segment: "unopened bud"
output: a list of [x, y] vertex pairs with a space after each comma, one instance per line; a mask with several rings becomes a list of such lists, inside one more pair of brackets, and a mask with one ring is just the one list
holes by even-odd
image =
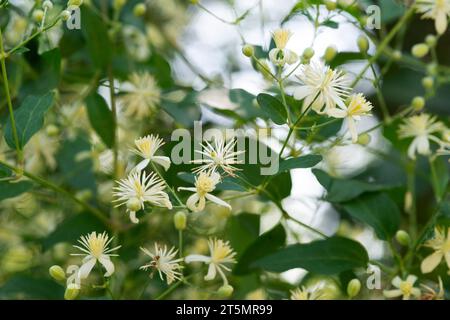
[[420, 96], [416, 96], [418, 97], [414, 97], [411, 103], [411, 105], [414, 109], [416, 111], [421, 111], [425, 106], [426, 102], [424, 98]]
[[186, 228], [187, 222], [187, 218], [186, 214], [182, 211], [178, 211], [174, 216], [174, 224], [176, 229], [179, 230], [185, 230]]
[[69, 0], [67, 6], [70, 7], [75, 6], [73, 7], [78, 7], [82, 5], [83, 1], [84, 0]]
[[437, 42], [437, 37], [434, 35], [430, 35], [432, 34], [428, 35], [425, 39], [425, 43], [430, 47], [432, 47], [436, 46]]
[[140, 3], [134, 6], [133, 13], [136, 17], [140, 17], [144, 15], [146, 12], [146, 7], [144, 3]]
[[395, 237], [398, 243], [404, 246], [409, 246], [411, 239], [409, 235], [406, 231], [402, 230], [400, 230], [396, 233]]
[[38, 23], [42, 22], [42, 21], [44, 17], [44, 11], [39, 9], [38, 9], [34, 11], [32, 15], [34, 21], [38, 22]]
[[226, 284], [219, 288], [218, 293], [219, 296], [224, 298], [228, 298], [229, 297], [233, 294], [234, 288], [230, 285]]
[[67, 278], [66, 277], [64, 270], [58, 265], [54, 265], [49, 268], [49, 273], [51, 277], [57, 281], [63, 281]]
[[362, 35], [360, 35], [357, 40], [357, 44], [359, 49], [361, 53], [367, 53], [367, 52], [369, 48], [369, 42], [366, 36]]
[[350, 298], [352, 298], [358, 295], [361, 289], [361, 284], [360, 280], [355, 278], [356, 279], [352, 279], [348, 284], [347, 289], [347, 293]]
[[308, 60], [309, 60], [314, 56], [315, 52], [313, 48], [309, 47], [304, 50], [302, 55], [303, 59]]
[[138, 198], [134, 197], [128, 200], [126, 204], [128, 210], [134, 212], [136, 212], [140, 210], [142, 206], [141, 207], [141, 203]]
[[46, 0], [45, 2], [44, 0], [42, 7], [47, 10], [51, 10], [53, 8], [53, 4], [50, 0]]
[[427, 65], [427, 70], [428, 74], [432, 75], [433, 76], [437, 75], [438, 71], [438, 65], [435, 63], [431, 63]]
[[326, 62], [330, 62], [336, 57], [337, 53], [337, 51], [335, 47], [334, 46], [330, 46], [328, 47], [327, 47], [324, 54], [324, 58]]
[[254, 50], [253, 46], [247, 44], [245, 45], [244, 45], [242, 49], [242, 53], [247, 57], [252, 57], [254, 54]]
[[78, 285], [74, 284], [69, 284], [66, 289], [65, 291], [64, 298], [66, 300], [74, 300], [78, 297], [80, 289]]
[[55, 125], [51, 124], [46, 127], [46, 132], [48, 136], [53, 137], [58, 135], [59, 133], [59, 128]]
[[113, 5], [113, 7], [117, 10], [121, 8], [125, 5], [127, 0], [114, 0]]
[[422, 84], [425, 89], [429, 90], [433, 88], [434, 86], [434, 81], [433, 77], [424, 77], [422, 80]]
[[399, 50], [395, 50], [393, 53], [393, 57], [395, 60], [399, 60], [401, 59], [403, 55], [401, 51]]
[[414, 45], [412, 48], [412, 55], [417, 58], [422, 58], [426, 56], [429, 52], [429, 47], [427, 44], [423, 43], [421, 43]]
[[359, 135], [357, 141], [357, 143], [363, 146], [365, 146], [369, 144], [371, 140], [371, 136], [367, 133], [362, 133], [364, 134]]
[[337, 7], [337, 3], [335, 1], [327, 0], [325, 2], [325, 4], [326, 8], [330, 11], [332, 11], [336, 9]]
[[199, 3], [199, 0], [190, 0], [191, 4], [196, 5]]
[[71, 16], [71, 12], [67, 10], [63, 10], [61, 13], [61, 17], [63, 21], [65, 21], [69, 20]]

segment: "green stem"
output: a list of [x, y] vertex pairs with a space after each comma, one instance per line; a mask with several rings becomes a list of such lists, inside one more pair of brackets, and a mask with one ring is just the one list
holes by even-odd
[[[61, 188], [53, 183], [42, 178], [34, 175], [26, 171], [23, 171], [23, 175], [28, 178], [34, 181], [40, 185], [44, 187], [52, 190], [70, 199], [85, 209], [100, 220], [107, 226], [110, 227], [110, 222], [108, 219], [101, 211], [76, 197], [71, 193]], [[14, 171], [20, 170], [19, 169], [5, 162], [0, 160], [0, 164], [10, 169]]]
[[11, 99], [8, 79], [6, 67], [5, 60], [7, 56], [4, 51], [3, 38], [2, 33], [0, 27], [0, 59], [3, 82], [5, 94], [9, 112], [12, 131], [17, 154], [17, 162], [20, 168], [24, 167], [23, 166], [23, 151], [20, 146], [18, 134], [14, 114], [14, 112]]
[[407, 171], [407, 191], [410, 195], [411, 199], [410, 198], [411, 203], [409, 205], [408, 212], [410, 219], [410, 235], [414, 238], [416, 238], [417, 234], [417, 220], [415, 200], [415, 161], [412, 161], [410, 165], [408, 166]]
[[183, 284], [190, 278], [195, 274], [192, 274], [188, 276], [177, 282], [173, 284], [165, 290], [165, 291], [155, 298], [155, 300], [161, 300], [163, 299], [178, 287], [182, 284]]
[[183, 230], [179, 230], [178, 234], [179, 238], [179, 257], [182, 258], [183, 258]]

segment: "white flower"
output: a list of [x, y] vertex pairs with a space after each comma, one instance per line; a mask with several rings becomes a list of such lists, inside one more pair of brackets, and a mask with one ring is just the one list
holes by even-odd
[[108, 246], [111, 242], [113, 238], [108, 236], [106, 232], [101, 233], [92, 232], [86, 236], [82, 236], [78, 241], [82, 246], [74, 245], [74, 247], [82, 251], [84, 253], [76, 254], [71, 254], [74, 256], [84, 256], [82, 266], [79, 268], [77, 278], [82, 279], [87, 278], [97, 261], [106, 269], [105, 277], [109, 277], [113, 274], [115, 269], [110, 257], [119, 255], [115, 254], [110, 253], [120, 248], [121, 246], [109, 249]]
[[158, 271], [160, 276], [161, 280], [164, 280], [163, 274], [166, 276], [167, 284], [171, 284], [175, 280], [180, 280], [182, 275], [180, 271], [182, 267], [179, 263], [184, 260], [180, 258], [175, 260], [178, 251], [173, 246], [169, 251], [166, 246], [162, 247], [155, 243], [155, 247], [153, 252], [151, 252], [145, 248], [141, 248], [142, 251], [151, 258], [151, 261], [147, 264], [140, 267], [141, 270], [153, 269]]
[[446, 235], [444, 230], [439, 228], [435, 228], [435, 233], [434, 237], [426, 242], [424, 245], [431, 248], [435, 251], [421, 262], [421, 269], [422, 273], [429, 273], [433, 271], [440, 263], [444, 258], [446, 262], [449, 269], [450, 269], [450, 228], [448, 228]]
[[118, 206], [125, 204], [127, 205], [127, 210], [130, 215], [130, 220], [134, 223], [138, 223], [139, 221], [136, 217], [136, 212], [144, 208], [144, 203], [147, 202], [153, 205], [172, 209], [172, 205], [166, 192], [164, 192], [165, 187], [165, 183], [153, 173], [148, 176], [145, 171], [139, 171], [131, 173], [128, 177], [117, 182], [118, 186], [114, 188], [113, 195], [118, 198], [113, 202], [118, 202]]
[[414, 275], [408, 275], [406, 280], [402, 280], [399, 276], [395, 277], [392, 281], [392, 285], [398, 289], [390, 290], [384, 290], [383, 295], [387, 298], [394, 298], [402, 296], [404, 300], [409, 300], [411, 296], [416, 298], [420, 297], [421, 293], [419, 288], [413, 287], [418, 278]]
[[317, 287], [309, 288], [303, 287], [301, 288], [296, 288], [295, 290], [291, 290], [291, 293], [290, 300], [320, 300], [322, 295], [321, 289]]
[[304, 100], [303, 105], [303, 110], [306, 110], [310, 106], [319, 114], [325, 113], [329, 110], [335, 108], [337, 105], [343, 109], [347, 109], [344, 102], [349, 95], [348, 78], [340, 71], [333, 70], [329, 66], [325, 66], [321, 61], [316, 63], [311, 63], [307, 65], [303, 65], [300, 74], [296, 76], [298, 77], [302, 84], [294, 92], [294, 98], [297, 100]]
[[140, 73], [132, 73], [129, 78], [129, 81], [124, 84], [123, 89], [125, 93], [121, 98], [121, 101], [125, 108], [125, 114], [128, 116], [135, 116], [140, 119], [147, 117], [156, 109], [156, 107], [160, 102], [160, 97], [161, 93], [153, 76], [147, 72]]
[[424, 113], [424, 114], [413, 116], [405, 120], [403, 124], [400, 125], [398, 133], [400, 138], [408, 138], [412, 137], [414, 138], [408, 149], [408, 156], [412, 159], [416, 159], [416, 153], [423, 155], [430, 155], [431, 152], [430, 147], [430, 140], [434, 141], [439, 144], [442, 142], [436, 136], [432, 134], [435, 133], [440, 132], [444, 127], [442, 123], [436, 120], [436, 117], [434, 117]]
[[439, 34], [443, 34], [447, 30], [448, 22], [448, 17], [450, 17], [450, 0], [416, 0], [416, 7], [418, 12], [423, 14], [422, 18], [435, 20], [435, 28]]
[[164, 156], [156, 156], [155, 154], [160, 147], [164, 145], [164, 141], [157, 135], [148, 135], [146, 136], [135, 140], [135, 148], [131, 150], [133, 152], [144, 159], [135, 167], [135, 170], [140, 171], [146, 168], [151, 161], [161, 165], [167, 171], [170, 167], [171, 162], [169, 158]]
[[351, 134], [353, 143], [356, 143], [358, 139], [358, 134], [355, 121], [359, 121], [361, 118], [361, 116], [365, 116], [370, 115], [370, 111], [373, 107], [371, 103], [364, 98], [363, 94], [359, 93], [351, 96], [350, 102], [345, 110], [338, 108], [329, 109], [327, 113], [331, 116], [337, 118], [345, 118], [347, 121], [348, 127]]
[[210, 142], [206, 141], [202, 144], [203, 150], [196, 150], [196, 152], [207, 158], [203, 159], [193, 160], [192, 163], [199, 164], [204, 164], [194, 170], [195, 173], [202, 172], [210, 172], [217, 171], [218, 168], [220, 168], [229, 175], [234, 176], [234, 171], [239, 170], [232, 165], [243, 163], [236, 158], [246, 151], [234, 151], [237, 142], [236, 138], [226, 143], [222, 138], [215, 138], [214, 141], [214, 147]]
[[231, 210], [231, 206], [219, 198], [209, 193], [215, 190], [216, 185], [220, 182], [221, 179], [219, 174], [216, 172], [200, 172], [195, 181], [195, 188], [191, 187], [179, 187], [178, 190], [185, 190], [190, 191], [195, 193], [189, 197], [186, 204], [187, 207], [194, 212], [198, 212], [204, 209], [206, 204], [206, 199], [207, 199], [221, 206], [226, 207]]
[[293, 64], [298, 61], [298, 55], [292, 51], [286, 48], [287, 43], [292, 35], [291, 31], [286, 29], [278, 29], [273, 32], [272, 36], [275, 43], [276, 47], [269, 52], [269, 57], [272, 63], [278, 66], [282, 67], [286, 64]]
[[217, 273], [219, 273], [222, 278], [225, 285], [229, 284], [223, 270], [230, 271], [230, 268], [224, 264], [230, 264], [236, 262], [234, 258], [236, 254], [230, 246], [228, 241], [224, 241], [220, 239], [214, 239], [210, 238], [208, 241], [208, 245], [210, 253], [210, 256], [198, 255], [190, 255], [185, 258], [185, 263], [199, 262], [203, 262], [209, 265], [208, 272], [204, 279], [208, 281], [215, 279]]

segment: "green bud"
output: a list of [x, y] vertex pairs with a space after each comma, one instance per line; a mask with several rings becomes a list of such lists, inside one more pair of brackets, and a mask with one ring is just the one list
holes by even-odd
[[133, 197], [128, 200], [126, 204], [128, 210], [133, 211], [131, 212], [136, 212], [140, 210], [142, 206], [141, 207], [141, 203], [138, 198]]
[[[56, 126], [52, 124], [51, 124], [46, 127], [46, 132], [48, 136], [53, 137], [58, 135], [59, 133], [59, 128]], [[70, 17], [70, 12], [69, 15]]]
[[63, 281], [67, 278], [66, 277], [64, 270], [58, 265], [54, 265], [49, 268], [49, 273], [51, 277], [57, 281]]
[[434, 35], [430, 35], [432, 34], [428, 35], [427, 35], [425, 39], [425, 43], [430, 47], [432, 47], [436, 46], [437, 42], [437, 37]]
[[427, 44], [423, 43], [421, 43], [414, 45], [412, 48], [412, 55], [417, 58], [422, 58], [426, 56], [429, 52], [429, 47]]
[[395, 50], [393, 53], [393, 57], [395, 60], [399, 60], [401, 59], [403, 55], [401, 51], [399, 50]]
[[219, 296], [224, 298], [228, 298], [229, 297], [233, 294], [234, 288], [230, 285], [226, 284], [228, 285], [223, 285], [223, 286], [219, 288], [218, 293]]
[[78, 7], [82, 5], [83, 1], [84, 0], [69, 0], [67, 6], [69, 7], [74, 6]]
[[416, 111], [421, 111], [425, 106], [426, 102], [424, 98], [420, 96], [416, 96], [418, 97], [414, 97], [411, 103], [411, 105], [414, 109]]
[[67, 10], [63, 10], [61, 13], [61, 17], [63, 21], [65, 21], [69, 20], [71, 16], [71, 12]]
[[252, 57], [254, 54], [254, 47], [250, 45], [246, 44], [247, 45], [244, 45], [242, 49], [242, 53], [247, 57]]
[[199, 0], [190, 0], [191, 4], [196, 5], [199, 3]]
[[145, 14], [147, 9], [144, 3], [140, 3], [136, 5], [135, 5], [133, 9], [133, 13], [136, 17], [140, 17], [144, 15]]
[[337, 7], [337, 3], [333, 1], [329, 0], [326, 0], [325, 3], [326, 8], [330, 11], [332, 11], [336, 9]]
[[395, 236], [395, 237], [398, 243], [404, 246], [409, 246], [411, 239], [409, 235], [406, 231], [402, 230], [398, 230]]
[[42, 6], [44, 9], [51, 10], [53, 7], [53, 3], [49, 0], [45, 0], [47, 1], [44, 1]]
[[127, 0], [114, 0], [113, 5], [113, 6], [116, 10], [120, 9], [125, 5]]
[[79, 286], [75, 284], [69, 284], [66, 289], [65, 291], [64, 298], [66, 300], [75, 300], [79, 294], [80, 290]]
[[357, 143], [363, 146], [365, 146], [369, 144], [371, 140], [371, 136], [367, 133], [365, 133], [358, 136], [358, 138]]
[[178, 211], [174, 216], [174, 224], [176, 229], [179, 230], [185, 230], [186, 228], [187, 221], [187, 217], [185, 213], [182, 211]]
[[348, 284], [347, 289], [347, 293], [350, 298], [352, 298], [358, 295], [361, 289], [361, 284], [360, 280], [355, 278], [356, 279], [352, 279]]
[[313, 48], [309, 47], [305, 49], [302, 55], [303, 59], [308, 60], [309, 60], [314, 56], [315, 52]]
[[38, 22], [38, 23], [42, 22], [42, 21], [44, 17], [44, 11], [39, 9], [38, 9], [34, 11], [32, 15], [34, 21]]
[[437, 64], [433, 63], [431, 63], [427, 65], [427, 70], [428, 74], [433, 75], [433, 76], [437, 75], [438, 71], [438, 67]]
[[334, 46], [330, 46], [328, 47], [327, 47], [324, 54], [324, 58], [326, 62], [330, 62], [336, 57], [337, 53], [337, 51], [335, 47]]
[[422, 84], [425, 89], [429, 90], [433, 88], [434, 86], [434, 81], [433, 77], [431, 77], [427, 76], [429, 77], [424, 77], [422, 80]]
[[364, 53], [368, 53], [367, 52], [369, 48], [369, 42], [366, 36], [362, 35], [360, 35], [357, 40], [357, 44], [360, 51], [360, 52]]

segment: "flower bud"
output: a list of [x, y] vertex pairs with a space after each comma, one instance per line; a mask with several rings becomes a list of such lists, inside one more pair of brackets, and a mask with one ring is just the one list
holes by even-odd
[[427, 65], [427, 70], [428, 74], [432, 75], [434, 75], [432, 76], [437, 75], [438, 71], [438, 68], [437, 64], [433, 63], [431, 63]]
[[69, 0], [67, 6], [70, 7], [75, 6], [73, 7], [78, 7], [82, 5], [83, 1], [84, 0]]
[[76, 198], [77, 198], [82, 201], [87, 201], [91, 199], [93, 195], [91, 190], [85, 189], [80, 191], [75, 194]]
[[65, 291], [64, 298], [66, 300], [75, 300], [77, 297], [79, 293], [80, 289], [78, 285], [74, 284], [69, 284], [66, 289]]
[[114, 0], [113, 5], [113, 7], [117, 10], [121, 8], [125, 5], [127, 0]]
[[51, 10], [53, 7], [53, 3], [49, 0], [45, 0], [42, 6], [42, 7], [47, 10]]
[[411, 103], [411, 105], [414, 109], [416, 111], [421, 111], [425, 106], [426, 102], [424, 98], [420, 96], [416, 96], [418, 97], [414, 97]]
[[190, 0], [191, 4], [196, 5], [199, 3], [199, 0]]
[[183, 211], [178, 211], [174, 216], [174, 224], [176, 229], [181, 231], [186, 229], [187, 220], [187, 216], [186, 215]]
[[400, 244], [404, 246], [409, 246], [411, 239], [408, 233], [407, 232], [403, 230], [399, 230], [399, 232], [398, 230], [395, 236], [396, 240], [399, 244]]
[[126, 204], [128, 210], [134, 212], [136, 212], [140, 210], [142, 206], [140, 200], [134, 197], [128, 200]]
[[51, 277], [57, 281], [63, 281], [67, 278], [66, 277], [64, 270], [58, 265], [54, 265], [49, 268], [49, 273]]
[[67, 10], [63, 10], [61, 13], [61, 17], [63, 21], [65, 21], [69, 20], [71, 16], [71, 12]]
[[328, 47], [327, 47], [324, 54], [324, 58], [326, 62], [330, 62], [336, 57], [337, 53], [337, 51], [335, 47], [334, 46], [330, 46]]
[[55, 125], [51, 124], [46, 127], [46, 132], [48, 136], [53, 137], [58, 135], [59, 133], [59, 128]]
[[228, 298], [229, 297], [233, 294], [234, 288], [230, 285], [226, 284], [219, 288], [218, 293], [219, 296], [224, 298]]
[[367, 133], [365, 133], [358, 136], [358, 138], [357, 143], [363, 146], [365, 146], [369, 144], [371, 140], [371, 136]]
[[133, 13], [136, 17], [140, 17], [144, 15], [146, 12], [146, 7], [144, 3], [140, 3], [136, 5], [135, 6], [133, 9]]
[[32, 15], [34, 21], [38, 22], [38, 23], [42, 22], [42, 21], [44, 17], [44, 11], [39, 9], [38, 9], [34, 11]]
[[313, 48], [309, 47], [305, 49], [302, 55], [303, 59], [308, 60], [309, 60], [314, 56], [315, 52]]
[[359, 279], [355, 278], [356, 279], [352, 279], [348, 284], [347, 289], [347, 293], [350, 298], [352, 298], [358, 295], [361, 289], [361, 283]]
[[335, 1], [327, 0], [325, 2], [325, 4], [326, 8], [330, 11], [332, 11], [336, 9], [337, 7], [337, 3]]
[[421, 43], [414, 45], [412, 48], [412, 55], [417, 58], [422, 58], [426, 56], [429, 52], [429, 47], [427, 44], [423, 43]]
[[242, 49], [242, 53], [247, 57], [252, 57], [254, 54], [254, 50], [253, 46], [247, 44], [245, 45], [244, 45]]
[[369, 48], [369, 42], [366, 36], [362, 35], [360, 35], [357, 40], [357, 44], [359, 49], [361, 53], [367, 53], [367, 52]]
[[422, 84], [425, 89], [429, 90], [433, 88], [434, 86], [434, 81], [433, 77], [431, 77], [427, 76], [429, 77], [424, 77], [422, 80]]
[[433, 47], [436, 46], [437, 42], [437, 37], [435, 35], [431, 35], [431, 34], [427, 36], [426, 35], [425, 42], [429, 47]]
[[401, 51], [399, 50], [395, 50], [393, 53], [393, 59], [397, 60], [397, 61], [401, 59], [403, 55]]

